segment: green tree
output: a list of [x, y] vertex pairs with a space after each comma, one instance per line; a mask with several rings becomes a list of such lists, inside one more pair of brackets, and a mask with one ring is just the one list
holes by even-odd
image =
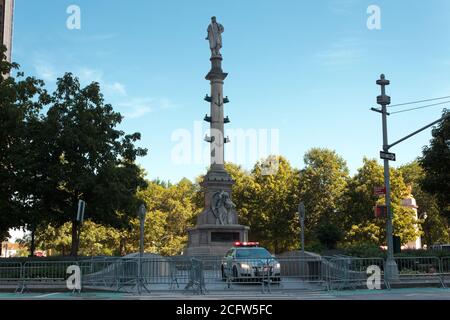
[[336, 248], [339, 241], [342, 240], [343, 236], [343, 232], [336, 224], [328, 222], [327, 222], [320, 224], [317, 229], [317, 237], [321, 244], [322, 244], [328, 249], [334, 249]]
[[[145, 235], [146, 251], [166, 255], [176, 255], [181, 253], [186, 245], [187, 239], [187, 229], [194, 226], [194, 219], [202, 208], [196, 204], [195, 198], [199, 192], [199, 186], [184, 178], [176, 184], [162, 183], [158, 181], [148, 183], [148, 187], [139, 191], [138, 196], [145, 202], [148, 212], [145, 223], [146, 231]], [[136, 221], [134, 229], [138, 236], [138, 221]]]
[[[375, 205], [381, 205], [385, 203], [384, 197], [374, 196], [374, 187], [384, 185], [383, 167], [374, 159], [370, 159], [364, 158], [362, 167], [358, 169], [358, 173], [350, 180], [349, 184], [344, 196], [345, 202], [345, 227], [348, 231], [346, 239], [349, 242], [363, 241], [361, 242], [376, 241], [379, 246], [385, 243], [386, 236], [385, 232], [386, 228], [386, 219], [382, 217], [375, 218], [374, 209]], [[414, 212], [410, 209], [402, 207], [401, 201], [409, 195], [409, 191], [399, 170], [392, 168], [390, 169], [391, 197], [391, 204], [393, 215], [394, 234], [400, 236], [402, 243], [407, 243], [408, 241], [415, 240], [420, 233], [415, 227], [416, 223]]]
[[[255, 226], [254, 234], [259, 234], [264, 243], [267, 243], [267, 247], [276, 253], [280, 253], [287, 250], [298, 248], [299, 223], [297, 211], [299, 200], [298, 196], [299, 176], [298, 170], [292, 167], [288, 161], [282, 156], [271, 156], [256, 164], [252, 172], [256, 183], [257, 201], [257, 211], [260, 215], [261, 222]], [[266, 172], [261, 168], [268, 163], [276, 164], [274, 172]]]
[[[119, 254], [119, 247], [120, 235], [119, 231], [113, 228], [96, 224], [88, 219], [83, 224], [80, 239], [79, 254], [83, 256], [94, 256], [103, 255], [110, 256]], [[36, 233], [36, 247], [41, 250], [47, 251], [50, 256], [63, 255], [69, 254], [71, 249], [71, 223], [67, 222], [61, 226], [57, 227], [50, 225], [39, 227]], [[26, 235], [20, 242], [28, 246], [32, 245], [30, 235]]]
[[[246, 172], [240, 167], [230, 163], [226, 164], [226, 168], [235, 182], [232, 193], [232, 197], [240, 217], [240, 223], [250, 227], [250, 240], [260, 241], [262, 245], [277, 253], [298, 247], [298, 237], [299, 227], [297, 211], [298, 201], [298, 170], [294, 169], [285, 158], [278, 156], [270, 156], [256, 164], [251, 172]], [[274, 172], [269, 172], [262, 170], [263, 165], [267, 163], [276, 164]]]
[[[416, 200], [418, 207], [418, 213], [421, 218], [422, 226], [424, 232], [423, 243], [427, 245], [431, 245], [437, 243], [448, 243], [450, 239], [448, 222], [441, 213], [438, 202], [435, 196], [422, 189], [422, 182], [425, 177], [425, 173], [418, 160], [416, 160], [399, 168], [406, 184], [410, 186], [412, 194]], [[423, 219], [426, 215], [427, 219]]]
[[[445, 120], [440, 122], [432, 131], [432, 138], [429, 146], [424, 147], [422, 156], [419, 160], [420, 163], [425, 172], [425, 175], [422, 180], [422, 186], [424, 190], [435, 196], [442, 213], [446, 218], [449, 223], [450, 221], [450, 117]], [[443, 115], [449, 114], [449, 110], [444, 110]]]
[[78, 250], [76, 213], [78, 200], [82, 199], [87, 202], [86, 215], [89, 219], [96, 223], [119, 228], [126, 226], [130, 215], [135, 215], [138, 205], [136, 194], [137, 188], [146, 186], [142, 171], [134, 162], [138, 156], [145, 156], [148, 150], [134, 147], [134, 143], [140, 139], [140, 133], [126, 134], [122, 131], [116, 129], [123, 117], [113, 110], [112, 106], [105, 103], [98, 83], [93, 83], [81, 89], [78, 79], [68, 72], [57, 81], [57, 88], [53, 94], [45, 120], [45, 128], [47, 136], [48, 156], [46, 176], [48, 188], [52, 191], [51, 197], [45, 199], [46, 207], [52, 214], [51, 223], [57, 226], [69, 221], [72, 225], [72, 238], [71, 255], [77, 255]]
[[[5, 54], [6, 47], [0, 46], [0, 53], [0, 186], [0, 238], [8, 237], [8, 228], [19, 227], [26, 225], [36, 225], [32, 222], [41, 219], [45, 213], [42, 209], [42, 194], [39, 182], [43, 182], [43, 178], [38, 169], [42, 163], [40, 149], [41, 135], [38, 131], [42, 124], [42, 120], [39, 113], [43, 106], [50, 100], [45, 90], [43, 81], [30, 77], [25, 78], [23, 73], [18, 72], [16, 78], [11, 74], [19, 68], [18, 64], [7, 62]], [[10, 78], [3, 75], [11, 73]]]
[[241, 166], [231, 163], [226, 163], [225, 168], [235, 182], [232, 189], [232, 201], [236, 206], [236, 210], [238, 213], [239, 223], [243, 225], [251, 226], [250, 233], [251, 240], [260, 241], [261, 231], [265, 227], [261, 224], [263, 220], [259, 218], [260, 214], [258, 204], [258, 197], [256, 196], [260, 190], [260, 186], [256, 183], [254, 175], [247, 171], [243, 170]]
[[349, 173], [345, 160], [334, 151], [327, 149], [313, 148], [304, 155], [305, 168], [300, 171], [300, 200], [304, 202], [306, 210], [305, 227], [306, 231], [305, 236], [309, 242], [318, 240], [318, 228], [323, 224], [334, 224], [341, 229], [344, 215], [343, 206], [343, 195], [346, 189], [349, 178]]

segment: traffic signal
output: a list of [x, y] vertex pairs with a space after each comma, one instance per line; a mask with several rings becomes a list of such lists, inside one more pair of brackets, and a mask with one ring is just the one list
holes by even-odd
[[387, 206], [383, 205], [376, 205], [374, 208], [375, 216], [376, 218], [380, 218], [381, 217], [386, 218], [387, 216]]

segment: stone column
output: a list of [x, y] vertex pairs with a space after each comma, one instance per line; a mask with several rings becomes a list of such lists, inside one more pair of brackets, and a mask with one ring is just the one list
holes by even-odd
[[224, 81], [228, 74], [222, 71], [222, 57], [217, 49], [212, 50], [211, 68], [205, 78], [210, 81], [210, 96], [206, 95], [205, 100], [210, 103], [210, 115], [206, 114], [204, 120], [210, 124], [210, 136], [206, 135], [205, 140], [211, 144], [210, 167], [201, 184], [205, 195], [205, 206], [203, 211], [198, 215], [196, 227], [188, 229], [188, 244], [183, 254], [190, 256], [223, 256], [233, 245], [234, 241], [248, 241], [249, 226], [238, 225], [238, 214], [231, 200], [233, 181], [229, 173], [224, 168], [224, 145], [229, 141], [224, 136], [224, 124], [229, 122], [228, 117], [224, 118], [224, 105], [228, 102], [228, 98], [224, 97], [223, 90]]
[[224, 80], [228, 74], [223, 72], [221, 67], [222, 57], [216, 56], [211, 58], [211, 69], [205, 78], [210, 81], [211, 91], [211, 95], [205, 99], [210, 102], [210, 116], [204, 119], [210, 122], [210, 137], [205, 138], [211, 145], [211, 151], [210, 170], [213, 171], [219, 170], [220, 171], [224, 170], [224, 146], [225, 142], [224, 133], [224, 105], [225, 101], [223, 93], [223, 88]]

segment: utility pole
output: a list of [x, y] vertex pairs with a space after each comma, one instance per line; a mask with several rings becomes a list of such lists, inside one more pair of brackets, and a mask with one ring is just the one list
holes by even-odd
[[387, 249], [388, 253], [386, 263], [385, 277], [389, 279], [396, 279], [398, 276], [398, 268], [393, 255], [393, 222], [392, 224], [393, 217], [391, 208], [390, 185], [390, 178], [389, 163], [390, 159], [395, 161], [395, 156], [392, 158], [389, 157], [389, 149], [387, 127], [387, 107], [391, 102], [390, 96], [386, 95], [385, 87], [390, 84], [389, 80], [385, 79], [385, 75], [381, 73], [380, 79], [376, 81], [376, 84], [381, 86], [381, 94], [377, 98], [377, 104], [381, 105], [383, 141], [383, 153], [381, 154], [384, 161], [384, 176], [386, 192], [385, 194], [385, 198], [387, 214], [387, 231], [386, 235], [387, 241]]

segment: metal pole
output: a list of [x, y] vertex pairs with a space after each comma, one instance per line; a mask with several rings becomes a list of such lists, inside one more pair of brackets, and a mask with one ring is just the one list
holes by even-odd
[[144, 252], [144, 217], [141, 213], [140, 216], [140, 249], [139, 253], [138, 272], [138, 283], [137, 290], [138, 288], [138, 293], [141, 294], [142, 278], [142, 260]]
[[299, 205], [299, 212], [301, 231], [301, 250], [303, 256], [305, 252], [304, 237], [304, 225], [305, 211], [305, 207], [303, 202], [302, 201]]
[[403, 138], [389, 145], [388, 148], [389, 149], [398, 144], [421, 132], [426, 129], [438, 123], [447, 119], [448, 118], [450, 118], [450, 113], [448, 113], [444, 115], [439, 119], [417, 130]]
[[142, 291], [143, 284], [142, 271], [142, 260], [144, 253], [144, 225], [145, 221], [146, 209], [144, 204], [143, 204], [139, 207], [139, 211], [138, 213], [140, 221], [140, 248], [139, 252], [138, 271], [138, 282], [137, 286], [138, 292], [140, 295]]
[[[390, 186], [390, 181], [389, 160], [384, 158], [384, 176], [386, 192], [385, 198], [387, 213], [387, 233], [386, 231], [388, 253], [387, 257], [385, 275], [390, 279], [395, 279], [398, 275], [398, 270], [393, 253], [393, 229], [392, 220], [393, 220], [391, 207]], [[386, 95], [385, 86], [390, 84], [389, 80], [386, 81], [384, 73], [376, 83], [381, 86], [381, 95], [377, 97], [377, 103], [381, 105], [383, 140], [383, 149], [384, 153], [389, 151], [387, 128], [387, 111], [386, 107], [390, 102], [390, 97]]]
[[306, 253], [305, 252], [304, 235], [304, 218], [302, 218], [301, 221], [301, 242], [302, 254]]
[[140, 218], [140, 256], [142, 259], [144, 252], [144, 218], [142, 215]]

